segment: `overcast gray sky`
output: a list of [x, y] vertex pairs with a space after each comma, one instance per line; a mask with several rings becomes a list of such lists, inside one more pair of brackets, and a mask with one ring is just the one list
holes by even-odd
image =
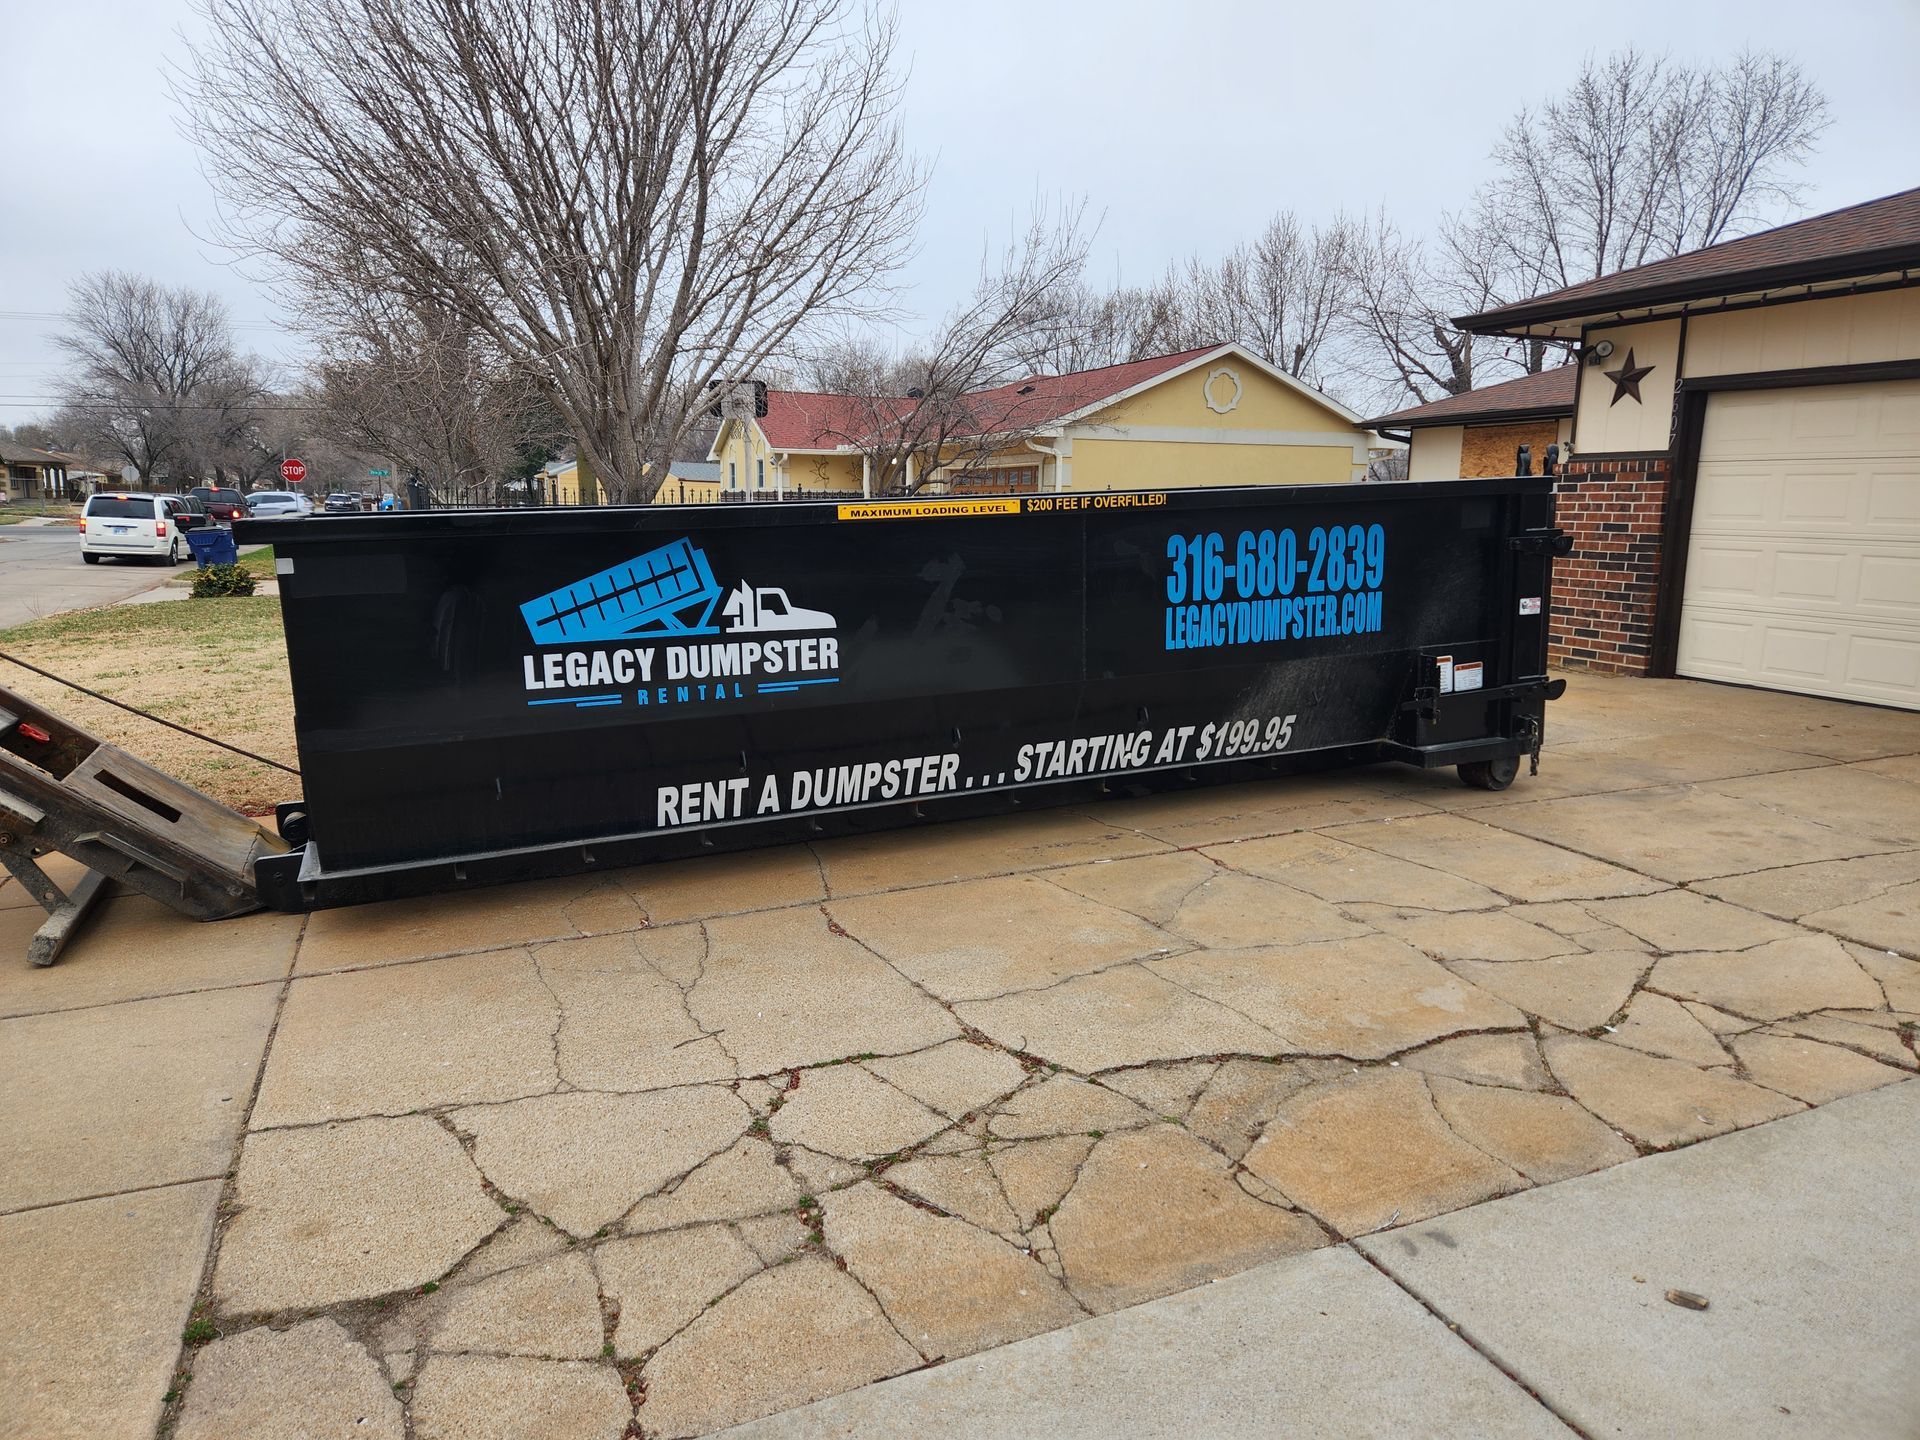
[[[910, 84], [903, 117], [910, 143], [934, 163], [926, 227], [903, 299], [922, 314], [939, 313], [972, 281], [985, 241], [1001, 240], [1037, 197], [1084, 197], [1099, 225], [1092, 279], [1148, 280], [1176, 256], [1220, 252], [1284, 207], [1310, 218], [1385, 204], [1404, 228], [1421, 231], [1486, 175], [1488, 151], [1505, 119], [1572, 77], [1583, 55], [1633, 43], [1688, 59], [1713, 60], [1748, 45], [1793, 53], [1828, 94], [1835, 120], [1808, 172], [1810, 213], [1920, 185], [1920, 0], [1612, 0], [1581, 6], [1478, 0], [1265, 0], [900, 0]], [[50, 338], [70, 280], [87, 270], [113, 266], [216, 291], [228, 301], [246, 345], [266, 357], [297, 362], [299, 347], [276, 328], [274, 303], [202, 241], [214, 203], [165, 95], [162, 70], [196, 22], [187, 0], [4, 0], [8, 77], [0, 134], [0, 423], [33, 418], [59, 369]]]

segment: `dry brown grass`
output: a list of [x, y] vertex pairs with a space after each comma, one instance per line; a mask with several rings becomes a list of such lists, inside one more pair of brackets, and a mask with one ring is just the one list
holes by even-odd
[[[123, 701], [284, 763], [297, 766], [290, 684], [277, 598], [257, 597], [174, 601], [109, 607], [54, 617], [0, 632], [0, 649]], [[0, 682], [236, 809], [259, 815], [300, 793], [298, 778], [242, 758], [106, 705], [2, 661]]]

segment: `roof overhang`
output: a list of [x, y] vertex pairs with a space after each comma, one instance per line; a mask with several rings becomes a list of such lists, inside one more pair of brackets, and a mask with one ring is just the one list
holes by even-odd
[[1577, 340], [1587, 328], [1763, 304], [1832, 297], [1920, 284], [1920, 258], [1909, 246], [1818, 262], [1698, 278], [1592, 296], [1547, 297], [1453, 320], [1468, 333]]
[[1443, 415], [1431, 418], [1412, 418], [1398, 419], [1388, 416], [1365, 422], [1369, 427], [1411, 431], [1419, 429], [1518, 423], [1529, 421], [1568, 418], [1574, 413], [1574, 406], [1563, 405], [1520, 407]]

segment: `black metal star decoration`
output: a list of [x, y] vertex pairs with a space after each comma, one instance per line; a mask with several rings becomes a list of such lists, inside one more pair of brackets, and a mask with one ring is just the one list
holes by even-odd
[[1634, 351], [1631, 347], [1623, 364], [1618, 370], [1602, 372], [1606, 378], [1614, 382], [1615, 390], [1609, 405], [1617, 404], [1623, 396], [1631, 396], [1637, 403], [1641, 403], [1640, 382], [1656, 368], [1652, 366], [1636, 367]]

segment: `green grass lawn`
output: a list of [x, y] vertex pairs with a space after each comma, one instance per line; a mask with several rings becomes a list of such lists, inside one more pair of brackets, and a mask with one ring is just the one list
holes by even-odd
[[238, 559], [239, 565], [250, 572], [258, 580], [275, 578], [275, 561], [274, 552], [271, 546], [263, 546], [247, 551], [241, 552]]
[[219, 654], [234, 647], [282, 641], [278, 598], [256, 597], [223, 597], [216, 603], [164, 602], [142, 605], [118, 605], [74, 612], [29, 622], [0, 632], [0, 648], [21, 653], [50, 644], [108, 650], [134, 645], [184, 646]]
[[[109, 696], [292, 765], [295, 761], [292, 702], [278, 598], [256, 596], [112, 606], [51, 617], [0, 631], [0, 649]], [[238, 810], [258, 814], [299, 793], [297, 778], [244, 759], [113, 708], [2, 661], [0, 682]]]
[[80, 502], [55, 501], [16, 501], [0, 506], [0, 524], [13, 524], [30, 517], [76, 518], [80, 512]]

